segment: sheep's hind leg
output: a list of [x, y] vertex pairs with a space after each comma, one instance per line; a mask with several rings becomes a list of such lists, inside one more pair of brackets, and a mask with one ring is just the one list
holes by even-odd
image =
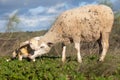
[[106, 55], [109, 45], [109, 33], [102, 33], [102, 37], [101, 41], [102, 47], [102, 51], [99, 61], [104, 61], [104, 59]]
[[96, 42], [98, 42], [99, 48], [99, 54], [101, 54], [103, 49], [102, 47], [101, 38]]
[[66, 47], [63, 43], [62, 46], [62, 62], [64, 63], [66, 59], [66, 53], [65, 55], [66, 51]]
[[80, 63], [82, 63], [82, 59], [80, 53], [80, 43], [75, 43], [75, 47], [77, 51], [77, 56], [79, 64]]

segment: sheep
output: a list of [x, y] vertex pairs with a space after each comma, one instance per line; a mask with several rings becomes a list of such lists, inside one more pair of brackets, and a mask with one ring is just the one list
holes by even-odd
[[[69, 10], [68, 10], [64, 12], [57, 18], [55, 22], [47, 33], [42, 37], [40, 39], [38, 42], [34, 55], [32, 55], [31, 54], [30, 59], [33, 59], [38, 56], [48, 53], [52, 47], [54, 45], [60, 42], [64, 43], [63, 44], [62, 57], [62, 62], [65, 62], [66, 58], [65, 51], [66, 53], [66, 48], [67, 43], [69, 43], [70, 43], [74, 42], [75, 46], [75, 48], [77, 51], [77, 59], [80, 64], [82, 61], [82, 59], [80, 51], [80, 42], [82, 41], [89, 42], [93, 41], [97, 41], [99, 45], [99, 53], [101, 53], [101, 55], [99, 59], [99, 61], [103, 62], [105, 57], [109, 46], [109, 35], [111, 31], [113, 25], [114, 19], [114, 15], [112, 9], [110, 7], [103, 5], [85, 5], [87, 6], [82, 6], [82, 7]], [[66, 40], [67, 42], [66, 44]]]

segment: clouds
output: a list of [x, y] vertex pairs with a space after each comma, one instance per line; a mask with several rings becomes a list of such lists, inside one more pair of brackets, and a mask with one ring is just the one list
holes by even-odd
[[37, 6], [39, 7], [29, 9], [29, 13], [32, 15], [38, 15], [43, 13], [46, 14], [57, 14], [64, 11], [65, 10], [69, 9], [70, 7], [69, 5], [69, 8], [68, 8], [68, 4], [64, 3], [60, 3], [58, 4], [57, 4], [53, 6], [48, 7], [46, 6]]
[[0, 32], [4, 32], [5, 30], [6, 20], [0, 20]]
[[39, 7], [29, 9], [27, 13], [23, 15], [20, 16], [21, 24], [20, 26], [24, 26], [25, 29], [25, 27], [28, 28], [29, 26], [29, 29], [34, 27], [35, 28], [40, 29], [38, 30], [43, 29], [48, 29], [50, 26], [54, 21], [59, 14], [65, 10], [66, 10], [66, 4], [64, 3], [60, 3], [62, 4], [57, 4], [54, 6], [49, 7], [37, 6]]
[[53, 22], [54, 22], [56, 16], [54, 15], [35, 15], [35, 16], [33, 15], [29, 15], [29, 17], [25, 15], [24, 15], [20, 16], [20, 18], [21, 22], [19, 26], [20, 27], [23, 29], [27, 30], [28, 31], [33, 29], [33, 31], [37, 29], [37, 30], [48, 29]]
[[0, 0], [0, 9], [5, 10], [10, 10], [8, 11], [13, 10], [17, 8], [18, 9], [25, 9], [26, 8], [27, 9], [36, 7], [41, 6], [45, 6], [49, 7], [58, 3], [60, 3], [64, 1], [65, 0], [58, 0], [60, 1], [52, 0], [53, 1], [49, 0], [18, 0], [20, 1], [16, 0]]
[[50, 14], [52, 13], [53, 14], [62, 12], [62, 10], [66, 10], [68, 8], [66, 6], [68, 5], [66, 3], [62, 3], [60, 4], [56, 4], [56, 5], [49, 8], [48, 9], [47, 13]]
[[[3, 31], [4, 29], [4, 27], [9, 15], [13, 12], [14, 13], [17, 9], [18, 11], [18, 15], [21, 21], [19, 25], [17, 26], [20, 28], [25, 31], [33, 31], [37, 30], [46, 29], [50, 28], [52, 24], [55, 20], [59, 14], [66, 10], [77, 7], [82, 6], [88, 4], [95, 4], [97, 3], [96, 0], [0, 0], [0, 30]], [[120, 3], [120, 1], [118, 0], [112, 0], [114, 5], [114, 6], [119, 7], [118, 3]]]
[[55, 16], [34, 16], [28, 17], [22, 16], [24, 17], [20, 17], [21, 22], [25, 27], [25, 25], [30, 27], [43, 26], [44, 26], [45, 23], [45, 25], [48, 24], [50, 22], [51, 22], [55, 19], [53, 17]]
[[39, 14], [44, 12], [46, 9], [45, 7], [40, 6], [36, 8], [29, 9], [29, 13], [31, 13], [33, 15], [39, 15]]
[[39, 25], [39, 19], [35, 18], [36, 19], [32, 18], [26, 18], [24, 17], [19, 19], [23, 22], [20, 22], [25, 26], [23, 27], [27, 26], [31, 27], [35, 27]]
[[70, 4], [74, 6], [77, 6], [79, 3], [84, 2], [89, 2], [87, 3], [92, 2], [96, 1], [94, 0], [74, 0], [76, 1], [72, 0], [51, 0], [53, 1], [49, 0], [18, 0], [20, 1], [16, 0], [0, 0], [0, 13], [7, 12], [9, 11], [10, 12], [16, 9], [20, 9], [21, 10], [26, 9], [35, 8], [39, 6], [45, 7], [49, 7], [54, 6], [54, 5], [63, 3]]
[[65, 10], [69, 8], [66, 6], [69, 6], [65, 3], [59, 3], [61, 4], [57, 4], [53, 6], [49, 7], [45, 6], [47, 7], [39, 6], [38, 7], [29, 9], [27, 13], [23, 15], [20, 16], [21, 24], [20, 26], [25, 26], [21, 28], [26, 28], [24, 27], [28, 28], [29, 26], [29, 30], [31, 28], [36, 28], [40, 30], [41, 29], [48, 29], [54, 21], [59, 14]]
[[[6, 23], [9, 16], [10, 15], [16, 12], [16, 8], [19, 12], [19, 15], [18, 15], [21, 21], [18, 27], [20, 27], [22, 29], [26, 30], [30, 31], [28, 30], [33, 30], [33, 31], [37, 29], [37, 30], [44, 29], [48, 29], [54, 20], [57, 12], [58, 14], [59, 12], [58, 8], [62, 7], [63, 3], [62, 5], [60, 4], [59, 6], [59, 4], [55, 6], [50, 6], [49, 8], [49, 5], [45, 6], [32, 4], [30, 4], [33, 2], [34, 4], [33, 0], [28, 0], [28, 2], [25, 0], [24, 4], [21, 4], [21, 3], [23, 0], [17, 2], [16, 1], [16, 0], [10, 0], [12, 1], [6, 0], [0, 0], [0, 6], [2, 7], [0, 7], [2, 11], [0, 15], [0, 18], [3, 20], [0, 20], [1, 25], [0, 26], [0, 32], [5, 30], [5, 25], [6, 27], [5, 21]], [[23, 7], [28, 5], [29, 3], [31, 6], [27, 9]], [[44, 4], [46, 3], [42, 3], [40, 4]], [[45, 1], [40, 0], [43, 2]], [[14, 4], [15, 2], [16, 2], [16, 4]], [[40, 3], [39, 1], [38, 3]], [[19, 2], [19, 5], [18, 3]], [[3, 7], [5, 8], [2, 8]]]
[[20, 26], [20, 28], [24, 31], [34, 31], [45, 30], [49, 28], [52, 23], [53, 23], [55, 18], [52, 18], [55, 16], [35, 16], [27, 17], [23, 16], [25, 17], [20, 17], [21, 22], [19, 26]]
[[[56, 18], [56, 16], [57, 16], [62, 12], [65, 10], [66, 10], [66, 5], [68, 4], [64, 3], [59, 3], [61, 4], [57, 4], [55, 5], [50, 7], [46, 6], [38, 6], [34, 8], [26, 9], [28, 10], [23, 12], [25, 13], [21, 14], [18, 15], [21, 22], [20, 23], [18, 26], [19, 28], [29, 31], [29, 30], [33, 30], [33, 31], [37, 29], [38, 30], [44, 29], [48, 29], [52, 23], [53, 23]], [[19, 14], [20, 10], [16, 9], [18, 10], [14, 10], [11, 12], [4, 13], [5, 16], [6, 14], [6, 17], [10, 16], [15, 13], [18, 12]], [[0, 23], [3, 24], [5, 25], [3, 26], [7, 25], [2, 22]], [[5, 28], [1, 28], [1, 30], [3, 29]], [[8, 17], [6, 20], [7, 22]], [[2, 26], [4, 25], [0, 25]]]
[[114, 10], [120, 10], [120, 0], [111, 0], [113, 4]]

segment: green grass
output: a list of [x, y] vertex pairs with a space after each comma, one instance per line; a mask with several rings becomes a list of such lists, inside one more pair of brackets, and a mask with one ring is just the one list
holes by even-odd
[[[98, 62], [97, 63], [98, 56], [94, 54], [90, 55], [89, 55], [83, 58], [83, 63], [79, 64], [76, 60], [76, 57], [72, 56], [67, 58], [67, 61], [64, 63], [61, 62], [61, 57], [55, 57], [45, 56], [37, 59], [36, 62], [28, 61], [25, 59], [22, 61], [18, 61], [17, 59], [9, 62], [6, 61], [7, 58], [10, 58], [8, 57], [1, 57], [0, 60], [0, 80], [119, 80], [120, 78], [120, 61], [117, 56], [115, 56], [111, 54], [109, 54], [106, 58], [105, 62], [102, 63]], [[120, 56], [119, 54], [118, 56]]]
[[[72, 54], [75, 53], [77, 53], [76, 52], [73, 46], [75, 46], [73, 44], [67, 46], [67, 53], [66, 51], [68, 57], [66, 62], [63, 64], [61, 61], [61, 57], [54, 57], [57, 56], [61, 56], [61, 50], [62, 52], [61, 45], [62, 44], [58, 44], [53, 47], [49, 54], [44, 57], [39, 58], [35, 61], [37, 62], [32, 62], [28, 61], [25, 59], [22, 61], [15, 60], [8, 62], [5, 60], [10, 57], [6, 57], [9, 56], [10, 56], [13, 51], [18, 47], [19, 43], [29, 39], [35, 36], [39, 36], [44, 35], [46, 31], [32, 32], [25, 32], [7, 33], [0, 33], [0, 76], [0, 80], [120, 80], [120, 35], [120, 24], [115, 24], [112, 30], [112, 32], [110, 36], [110, 46], [104, 62], [100, 63], [101, 62], [97, 62], [99, 55], [97, 55], [98, 51], [98, 45], [95, 45], [94, 47], [94, 43], [82, 43], [81, 49], [81, 53], [83, 60], [83, 61], [80, 65], [77, 61], [76, 58], [76, 54]], [[12, 40], [7, 40], [10, 39]]]

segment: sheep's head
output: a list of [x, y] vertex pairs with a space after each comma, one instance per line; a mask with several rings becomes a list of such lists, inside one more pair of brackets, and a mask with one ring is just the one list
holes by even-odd
[[[48, 40], [50, 39], [46, 38], [48, 37], [43, 36], [41, 36], [39, 40], [40, 41], [36, 41], [37, 43], [36, 48], [38, 48], [34, 50], [40, 53], [38, 54], [44, 54], [49, 52], [53, 45], [53, 42]], [[34, 44], [33, 46], [35, 46]]]
[[39, 45], [39, 49], [40, 53], [44, 53], [42, 54], [47, 53], [48, 53], [53, 45], [53, 43], [49, 42], [43, 42]]
[[31, 59], [35, 59], [35, 58], [44, 54], [48, 53], [53, 45], [53, 43], [49, 42], [45, 43], [47, 42], [41, 42], [39, 45], [39, 49], [34, 51], [34, 54], [28, 57]]
[[47, 42], [43, 36], [39, 37], [35, 37], [33, 38], [29, 41], [30, 47], [36, 51], [38, 50], [42, 52], [39, 53], [45, 52], [45, 53], [49, 52], [49, 51], [53, 45], [53, 43], [51, 42]]

